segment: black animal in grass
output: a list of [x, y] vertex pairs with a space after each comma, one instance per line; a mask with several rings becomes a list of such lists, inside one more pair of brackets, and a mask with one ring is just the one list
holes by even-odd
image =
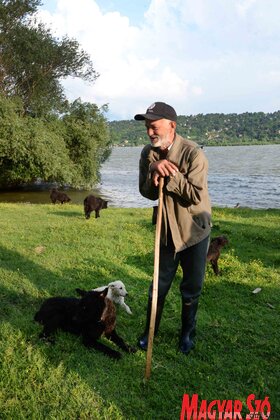
[[52, 335], [59, 329], [82, 337], [82, 342], [86, 347], [95, 349], [114, 359], [120, 359], [122, 354], [99, 341], [102, 335], [113, 342], [124, 351], [128, 353], [134, 353], [135, 349], [124, 342], [124, 341], [117, 333], [115, 329], [116, 323], [116, 310], [112, 301], [106, 297], [108, 288], [101, 292], [93, 291], [86, 291], [79, 289], [75, 289], [82, 298], [68, 297], [53, 297], [44, 301], [39, 310], [35, 315], [34, 320], [43, 325], [43, 330], [40, 335], [41, 338], [53, 343], [54, 341]]
[[95, 218], [101, 217], [100, 216], [100, 210], [103, 209], [107, 209], [107, 207], [108, 201], [104, 200], [103, 199], [99, 197], [95, 197], [94, 195], [88, 195], [84, 200], [84, 211], [86, 219], [89, 219], [92, 211], [95, 211]]
[[57, 201], [63, 204], [72, 200], [70, 198], [66, 193], [60, 191], [59, 192], [57, 188], [53, 188], [51, 189], [50, 198], [53, 204], [56, 204]]

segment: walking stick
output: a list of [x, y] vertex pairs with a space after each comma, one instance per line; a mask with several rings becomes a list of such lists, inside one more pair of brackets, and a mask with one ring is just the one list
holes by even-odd
[[155, 239], [154, 264], [153, 286], [152, 297], [152, 302], [151, 311], [149, 332], [148, 341], [146, 363], [145, 378], [147, 381], [150, 377], [151, 371], [152, 352], [155, 326], [156, 312], [157, 308], [158, 292], [158, 287], [159, 265], [160, 243], [160, 238], [162, 219], [163, 193], [164, 178], [160, 176], [159, 185], [159, 191], [158, 208], [156, 228]]

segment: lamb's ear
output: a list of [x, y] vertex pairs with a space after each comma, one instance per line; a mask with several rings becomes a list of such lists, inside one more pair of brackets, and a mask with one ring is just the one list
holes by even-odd
[[80, 296], [84, 297], [85, 296], [87, 292], [86, 291], [79, 288], [76, 288], [75, 290]]
[[108, 292], [108, 287], [107, 287], [101, 292], [100, 296], [104, 297], [105, 298]]

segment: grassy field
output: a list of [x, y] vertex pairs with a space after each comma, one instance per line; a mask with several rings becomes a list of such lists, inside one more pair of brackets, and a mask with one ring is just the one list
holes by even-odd
[[[118, 279], [123, 280], [129, 292], [127, 301], [133, 312], [131, 316], [118, 307], [117, 331], [129, 344], [136, 344], [137, 337], [143, 330], [148, 287], [153, 275], [154, 227], [151, 223], [151, 209], [112, 209], [102, 210], [100, 219], [85, 220], [81, 205], [42, 205], [2, 203], [0, 223], [0, 346], [1, 356], [0, 387], [0, 419], [180, 419], [183, 394], [199, 394], [199, 400], [240, 400], [244, 408], [242, 415], [248, 413], [246, 402], [248, 395], [253, 394], [262, 401], [267, 396], [271, 405], [271, 420], [280, 420], [280, 330], [279, 326], [280, 300], [279, 276], [280, 272], [280, 210], [213, 209], [213, 236], [224, 234], [229, 237], [229, 245], [223, 249], [220, 261], [221, 275], [216, 277], [208, 265], [199, 312], [196, 349], [187, 357], [177, 351], [180, 317], [179, 270], [168, 296], [159, 333], [154, 342], [151, 378], [147, 384], [143, 381], [147, 354], [140, 351], [130, 355], [124, 354], [121, 361], [114, 361], [95, 351], [84, 348], [79, 338], [62, 332], [57, 335], [55, 345], [48, 345], [37, 338], [42, 328], [32, 320], [44, 298], [56, 295], [75, 296], [75, 287], [90, 289]], [[256, 294], [251, 292], [258, 287], [262, 290]]]

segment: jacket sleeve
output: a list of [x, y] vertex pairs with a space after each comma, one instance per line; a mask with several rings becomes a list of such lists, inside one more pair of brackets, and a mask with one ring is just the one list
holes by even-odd
[[186, 161], [182, 163], [182, 167], [176, 175], [170, 179], [166, 186], [167, 191], [175, 194], [181, 198], [188, 205], [196, 205], [200, 203], [204, 190], [207, 186], [208, 162], [203, 151], [199, 148], [195, 148], [190, 154]]
[[150, 160], [147, 148], [144, 148], [142, 151], [139, 163], [139, 190], [142, 196], [149, 199], [154, 200], [158, 199], [158, 187], [155, 187], [152, 181], [152, 179], [150, 170], [150, 166], [152, 162], [152, 159], [150, 162]]

